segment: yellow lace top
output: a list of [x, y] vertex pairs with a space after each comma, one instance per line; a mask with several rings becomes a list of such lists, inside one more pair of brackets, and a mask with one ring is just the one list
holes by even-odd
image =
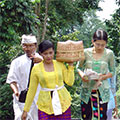
[[[44, 68], [43, 62], [40, 63], [33, 67], [30, 80], [30, 84], [29, 89], [26, 100], [24, 108], [24, 111], [29, 111], [31, 105], [36, 92], [38, 84], [40, 84], [41, 87], [44, 88], [54, 89], [56, 86], [57, 84], [60, 87], [64, 85], [64, 81], [67, 85], [72, 86], [74, 82], [74, 67], [72, 66], [68, 66], [68, 70], [66, 67], [62, 62], [59, 62], [55, 60], [53, 60], [54, 67], [54, 71], [52, 72], [46, 72]], [[40, 91], [39, 93], [38, 102], [37, 100], [38, 109], [48, 114], [52, 114], [54, 113], [53, 111], [51, 99], [51, 92], [49, 91]], [[58, 89], [58, 93], [62, 109], [62, 112], [64, 112], [70, 107], [71, 103], [71, 97], [69, 93], [65, 87], [59, 90]]]

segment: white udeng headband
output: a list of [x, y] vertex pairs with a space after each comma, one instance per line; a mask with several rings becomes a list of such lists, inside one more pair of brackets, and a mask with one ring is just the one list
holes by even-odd
[[22, 39], [21, 44], [26, 43], [37, 43], [37, 40], [35, 36], [29, 35], [22, 35]]

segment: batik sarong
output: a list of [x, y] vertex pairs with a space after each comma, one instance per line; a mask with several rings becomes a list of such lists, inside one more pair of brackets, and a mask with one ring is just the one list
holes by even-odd
[[81, 100], [81, 104], [82, 116], [83, 120], [107, 120], [107, 103], [102, 103], [102, 102], [99, 92], [97, 90], [93, 90], [91, 94], [91, 98], [89, 100], [88, 104], [87, 104], [82, 101]]
[[38, 116], [39, 120], [71, 120], [71, 108], [69, 108], [61, 115], [59, 115], [55, 116], [54, 114], [50, 115], [49, 115], [42, 111], [38, 110]]

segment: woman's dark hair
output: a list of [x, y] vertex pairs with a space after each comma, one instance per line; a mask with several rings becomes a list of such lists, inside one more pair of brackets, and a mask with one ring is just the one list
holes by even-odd
[[93, 41], [95, 42], [97, 40], [102, 40], [106, 41], [107, 44], [108, 38], [107, 32], [106, 32], [103, 30], [102, 29], [98, 29], [93, 35]]
[[48, 40], [45, 40], [43, 41], [39, 44], [39, 52], [42, 53], [48, 49], [51, 48], [53, 48], [54, 51], [54, 46], [52, 42]]

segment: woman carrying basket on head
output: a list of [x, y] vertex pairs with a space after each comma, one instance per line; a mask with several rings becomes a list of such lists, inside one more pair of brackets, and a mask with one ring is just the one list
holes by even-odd
[[64, 85], [64, 81], [67, 85], [72, 86], [74, 82], [74, 70], [73, 63], [68, 63], [68, 69], [64, 64], [64, 63], [53, 60], [54, 54], [54, 47], [52, 42], [48, 40], [44, 40], [44, 41], [40, 43], [39, 47], [39, 51], [44, 60], [40, 63], [37, 65], [33, 67], [30, 80], [30, 85], [27, 96], [24, 109], [22, 116], [22, 120], [26, 120], [27, 114], [27, 113], [29, 110], [35, 94], [38, 84], [40, 84], [41, 88], [38, 99], [37, 103], [38, 107], [38, 114], [39, 120], [52, 120], [54, 119], [71, 120], [71, 108], [70, 110], [71, 102], [71, 98], [70, 93], [69, 93]]

